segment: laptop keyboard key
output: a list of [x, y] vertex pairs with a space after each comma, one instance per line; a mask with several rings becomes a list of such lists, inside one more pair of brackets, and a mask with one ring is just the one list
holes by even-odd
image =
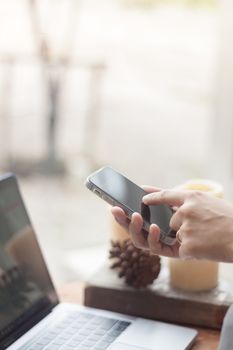
[[107, 349], [110, 345], [108, 342], [102, 341], [101, 342], [95, 345], [94, 349], [103, 350]]
[[81, 344], [84, 346], [86, 346], [90, 348], [92, 347], [97, 343], [95, 341], [91, 340], [86, 340]]
[[106, 334], [106, 331], [101, 329], [97, 329], [94, 333], [96, 335], [102, 336]]
[[60, 338], [56, 339], [51, 343], [54, 345], [55, 345], [59, 346], [60, 344], [60, 346], [64, 344], [64, 339], [58, 339]]
[[91, 333], [85, 328], [82, 329], [77, 333], [84, 336], [87, 336]]
[[95, 342], [99, 341], [101, 337], [102, 339], [102, 336], [101, 335], [91, 334], [93, 335], [89, 335], [91, 336], [87, 339], [92, 340]]
[[43, 337], [37, 341], [37, 344], [46, 345], [50, 343], [51, 342], [51, 338], [46, 338], [48, 337], [44, 338]]
[[72, 339], [78, 343], [79, 343], [85, 339], [86, 339], [86, 336], [84, 335], [79, 334], [74, 337]]
[[101, 329], [106, 330], [108, 330], [112, 328], [115, 323], [116, 325], [117, 320], [109, 319], [105, 320], [101, 325]]
[[105, 335], [107, 336], [104, 336], [102, 340], [107, 341], [105, 342], [112, 343], [115, 339], [115, 337], [109, 335]]
[[36, 344], [34, 344], [27, 349], [29, 350], [41, 350], [45, 348], [44, 345], [35, 343]]
[[55, 344], [49, 344], [49, 345], [44, 348], [44, 349], [49, 350], [55, 350], [59, 349], [59, 346]]

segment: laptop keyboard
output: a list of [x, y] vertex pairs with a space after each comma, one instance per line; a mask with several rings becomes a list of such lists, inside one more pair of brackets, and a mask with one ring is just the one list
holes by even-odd
[[86, 350], [90, 349], [101, 350], [107, 349], [114, 340], [128, 327], [130, 323], [116, 319], [104, 317], [82, 312], [73, 312], [61, 319], [63, 320], [53, 322], [53, 324], [48, 326], [35, 337], [37, 338], [20, 348], [20, 350]]

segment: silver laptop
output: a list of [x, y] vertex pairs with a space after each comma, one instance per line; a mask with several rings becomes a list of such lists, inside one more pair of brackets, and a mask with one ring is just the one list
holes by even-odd
[[24, 350], [84, 350], [91, 349], [102, 350], [106, 349], [117, 350], [155, 350], [181, 350], [188, 349], [194, 341], [197, 334], [196, 330], [188, 328], [150, 320], [85, 307], [72, 304], [59, 303], [57, 295], [49, 274], [32, 226], [24, 205], [15, 176], [11, 174], [7, 174], [0, 178], [0, 350], [4, 349], [13, 350], [17, 349]]

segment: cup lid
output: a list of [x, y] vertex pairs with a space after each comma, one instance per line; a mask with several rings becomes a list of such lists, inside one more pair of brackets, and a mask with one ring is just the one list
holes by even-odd
[[195, 190], [204, 191], [212, 193], [217, 196], [222, 197], [223, 195], [223, 186], [219, 183], [215, 181], [208, 179], [190, 179], [185, 182], [180, 186], [179, 187], [181, 188]]

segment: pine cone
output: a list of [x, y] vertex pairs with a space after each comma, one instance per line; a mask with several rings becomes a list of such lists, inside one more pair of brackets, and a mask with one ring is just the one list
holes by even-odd
[[124, 277], [127, 284], [134, 287], [138, 289], [143, 288], [153, 283], [154, 280], [158, 277], [161, 267], [160, 257], [155, 255], [151, 254], [147, 251], [142, 250], [135, 247], [130, 239], [122, 242], [116, 241], [111, 242], [110, 254], [109, 258], [115, 260], [111, 266], [112, 269], [118, 268], [118, 275], [120, 278]]

